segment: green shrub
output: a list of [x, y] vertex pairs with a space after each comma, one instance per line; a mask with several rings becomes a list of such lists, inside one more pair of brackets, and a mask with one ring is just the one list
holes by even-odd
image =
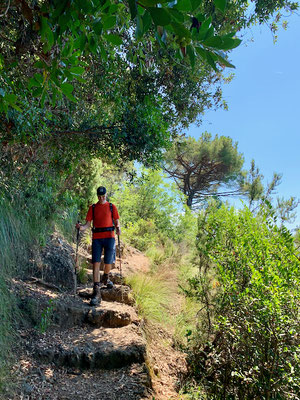
[[292, 236], [284, 227], [278, 228], [272, 216], [272, 210], [268, 207], [263, 208], [256, 217], [246, 208], [240, 211], [223, 207], [219, 209], [212, 206], [207, 212], [199, 217], [198, 247], [199, 257], [199, 275], [190, 280], [190, 290], [186, 293], [199, 301], [200, 309], [197, 331], [193, 331], [193, 340], [190, 347], [190, 364], [194, 375], [205, 390], [209, 399], [296, 399], [300, 391], [300, 322], [299, 318], [300, 282], [300, 263], [294, 252], [294, 245]]
[[41, 312], [40, 321], [37, 327], [37, 328], [41, 333], [45, 333], [48, 330], [52, 323], [55, 310], [56, 307], [54, 299], [49, 299], [48, 306], [44, 308]]
[[146, 251], [149, 247], [154, 245], [157, 241], [157, 234], [154, 222], [151, 220], [147, 220], [141, 219], [133, 223], [129, 223], [123, 230], [123, 236], [125, 241], [129, 244], [141, 251]]
[[78, 277], [78, 281], [83, 284], [86, 284], [88, 281], [87, 269], [86, 264], [85, 266], [84, 264], [80, 266], [79, 271], [77, 277]]

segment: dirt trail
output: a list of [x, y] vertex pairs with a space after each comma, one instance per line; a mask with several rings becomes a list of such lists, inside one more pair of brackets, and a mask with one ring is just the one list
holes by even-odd
[[[122, 281], [117, 269], [112, 271], [111, 278], [115, 282], [114, 290], [102, 289], [102, 302], [98, 308], [88, 306], [91, 283], [78, 288], [81, 297], [63, 293], [43, 286], [38, 282], [14, 281], [14, 287], [19, 300], [19, 306], [24, 315], [29, 316], [18, 332], [22, 342], [16, 351], [18, 360], [12, 371], [12, 376], [17, 385], [17, 391], [14, 395], [7, 393], [5, 398], [13, 400], [33, 399], [58, 400], [63, 399], [132, 400], [153, 399], [158, 400], [179, 398], [176, 392], [179, 371], [185, 368], [183, 355], [172, 348], [172, 338], [167, 332], [155, 325], [147, 325], [147, 329], [151, 328], [151, 339], [148, 331], [148, 345], [145, 336], [144, 323], [137, 315], [130, 289]], [[146, 273], [149, 269], [149, 260], [141, 253], [134, 249], [126, 249], [122, 263], [122, 275], [140, 272]]]

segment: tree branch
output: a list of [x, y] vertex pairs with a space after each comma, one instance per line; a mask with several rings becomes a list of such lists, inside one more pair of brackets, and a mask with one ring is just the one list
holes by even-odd
[[8, 0], [8, 4], [6, 10], [3, 14], [0, 14], [0, 17], [5, 17], [7, 14], [10, 7], [10, 4], [11, 0]]

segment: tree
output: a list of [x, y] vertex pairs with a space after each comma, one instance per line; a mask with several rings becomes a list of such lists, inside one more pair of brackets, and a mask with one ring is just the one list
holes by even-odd
[[209, 195], [230, 195], [232, 191], [219, 193], [218, 190], [221, 185], [229, 185], [236, 181], [240, 176], [243, 163], [243, 156], [237, 151], [237, 143], [233, 144], [231, 138], [222, 136], [212, 139], [211, 134], [206, 132], [197, 140], [191, 137], [184, 138], [174, 144], [171, 150], [166, 153], [164, 169], [175, 181], [178, 187], [186, 196], [186, 203], [190, 208], [196, 205]]
[[[273, 203], [275, 191], [277, 187], [281, 183], [282, 175], [278, 173], [274, 172], [271, 182], [270, 182], [265, 185], [263, 183], [264, 176], [256, 165], [254, 160], [252, 160], [250, 170], [249, 170], [241, 183], [241, 190], [248, 199], [249, 201], [248, 208], [255, 213], [259, 208], [263, 202]], [[279, 218], [282, 225], [286, 222], [294, 222], [296, 215], [295, 209], [297, 208], [300, 202], [299, 200], [292, 196], [287, 200], [282, 197], [277, 197], [276, 202], [273, 206], [275, 215]]]

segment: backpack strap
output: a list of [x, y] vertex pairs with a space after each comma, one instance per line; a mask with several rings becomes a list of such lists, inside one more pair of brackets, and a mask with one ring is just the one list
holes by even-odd
[[92, 228], [93, 230], [94, 226], [94, 214], [95, 204], [93, 204], [92, 207], [92, 226], [93, 224]]
[[112, 220], [113, 227], [115, 227], [113, 215], [113, 207], [112, 203], [109, 203], [111, 212]]

